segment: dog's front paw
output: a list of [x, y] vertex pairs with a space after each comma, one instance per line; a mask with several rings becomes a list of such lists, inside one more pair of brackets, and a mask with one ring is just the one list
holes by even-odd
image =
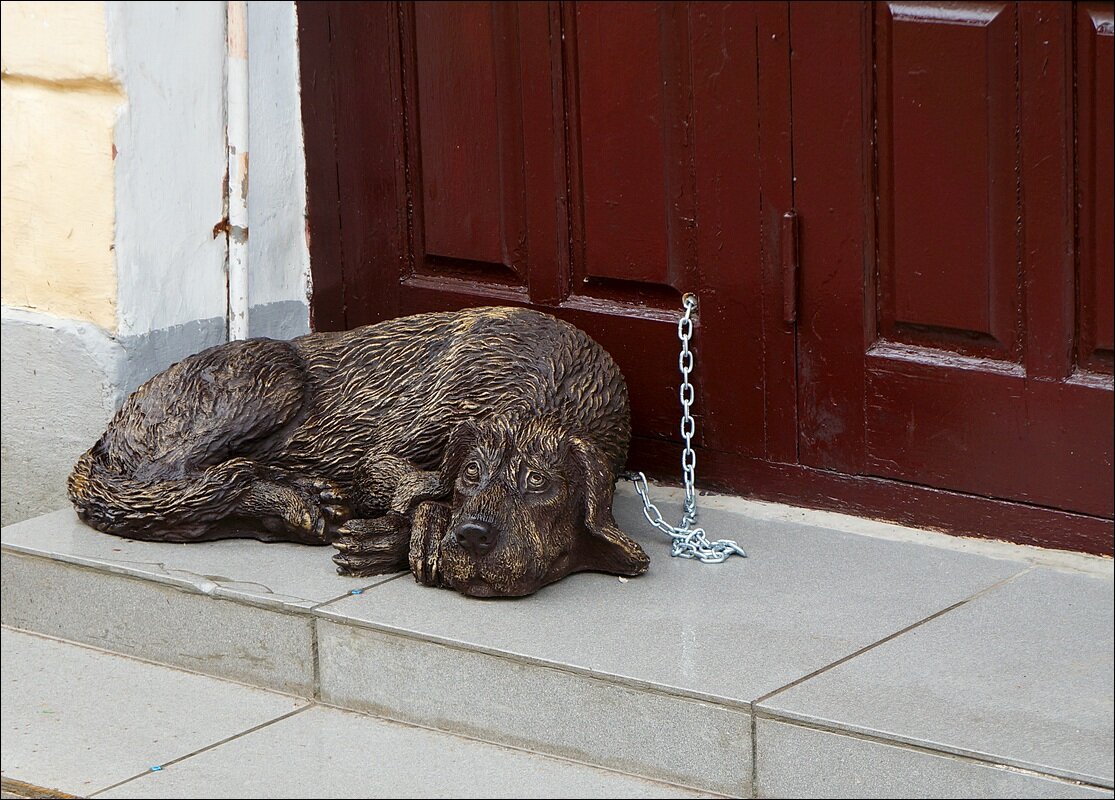
[[448, 530], [451, 513], [447, 504], [433, 501], [422, 501], [416, 505], [412, 515], [412, 529], [410, 539], [409, 566], [417, 582], [429, 586], [441, 586], [441, 543]]
[[339, 552], [332, 557], [340, 575], [364, 577], [405, 570], [408, 565], [408, 552], [411, 536], [411, 524], [406, 516], [392, 512], [382, 517], [350, 520], [339, 528], [337, 537], [332, 544]]

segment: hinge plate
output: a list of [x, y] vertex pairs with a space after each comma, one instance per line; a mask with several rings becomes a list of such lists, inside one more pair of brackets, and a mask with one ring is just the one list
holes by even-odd
[[799, 270], [798, 249], [798, 216], [796, 211], [792, 210], [783, 214], [781, 222], [781, 235], [780, 239], [783, 291], [783, 317], [785, 324], [796, 324], [797, 316], [798, 275]]

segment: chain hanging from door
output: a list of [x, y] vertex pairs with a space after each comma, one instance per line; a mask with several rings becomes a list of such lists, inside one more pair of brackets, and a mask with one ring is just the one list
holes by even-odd
[[642, 472], [628, 473], [624, 476], [631, 481], [644, 506], [643, 513], [650, 524], [672, 538], [671, 556], [699, 560], [706, 563], [721, 563], [732, 555], [746, 556], [746, 552], [733, 541], [727, 540], [709, 542], [702, 527], [694, 527], [698, 514], [696, 506], [695, 479], [696, 455], [691, 443], [695, 432], [695, 421], [690, 412], [695, 396], [695, 389], [689, 378], [694, 366], [694, 357], [689, 345], [693, 332], [692, 315], [698, 305], [696, 295], [690, 293], [683, 296], [684, 313], [678, 324], [678, 334], [681, 345], [678, 364], [681, 375], [679, 394], [682, 410], [680, 432], [684, 442], [681, 460], [685, 495], [682, 518], [677, 526], [670, 525], [649, 498], [647, 479]]

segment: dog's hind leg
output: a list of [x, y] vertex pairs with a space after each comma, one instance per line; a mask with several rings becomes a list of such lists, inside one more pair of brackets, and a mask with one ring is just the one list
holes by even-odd
[[326, 481], [289, 474], [268, 465], [289, 430], [299, 421], [306, 395], [306, 373], [300, 357], [288, 343], [268, 340], [248, 340], [215, 347], [186, 359], [151, 379], [127, 399], [99, 441], [77, 461], [68, 483], [69, 495], [81, 519], [99, 530], [133, 538], [179, 542], [239, 536], [326, 544], [347, 512], [336, 488]]

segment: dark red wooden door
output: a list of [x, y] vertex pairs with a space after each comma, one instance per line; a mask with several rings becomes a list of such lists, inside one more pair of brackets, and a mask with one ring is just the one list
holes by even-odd
[[[336, 252], [319, 251], [324, 261], [344, 264], [344, 271], [315, 271], [315, 324], [322, 329], [350, 327], [404, 314], [497, 303], [530, 305], [561, 316], [587, 331], [613, 353], [631, 388], [635, 434], [642, 439], [679, 439], [677, 320], [687, 291], [699, 295], [697, 442], [706, 447], [779, 460], [794, 455], [793, 332], [763, 306], [764, 281], [777, 292], [777, 274], [763, 268], [756, 41], [757, 9], [753, 4], [423, 2], [415, 4], [307, 4], [300, 7], [305, 91], [331, 93], [319, 106], [332, 108], [332, 137], [313, 146], [336, 149], [309, 161], [337, 171], [335, 194], [311, 209], [311, 219], [337, 219]], [[788, 138], [770, 145], [788, 153]]]
[[[677, 320], [683, 293], [697, 292], [698, 480], [715, 488], [1003, 538], [1105, 552], [1112, 548], [1112, 229], [1111, 4], [903, 3], [422, 3], [299, 3], [316, 328], [339, 329], [410, 313], [496, 303], [534, 306], [586, 329], [616, 357], [631, 388], [635, 434], [632, 465], [666, 477], [678, 474]], [[796, 208], [801, 236], [796, 246], [783, 216]]]
[[847, 473], [871, 475], [1102, 517], [1112, 516], [1112, 4], [878, 3], [791, 7], [796, 204], [802, 218], [803, 302], [799, 349], [802, 463]]

